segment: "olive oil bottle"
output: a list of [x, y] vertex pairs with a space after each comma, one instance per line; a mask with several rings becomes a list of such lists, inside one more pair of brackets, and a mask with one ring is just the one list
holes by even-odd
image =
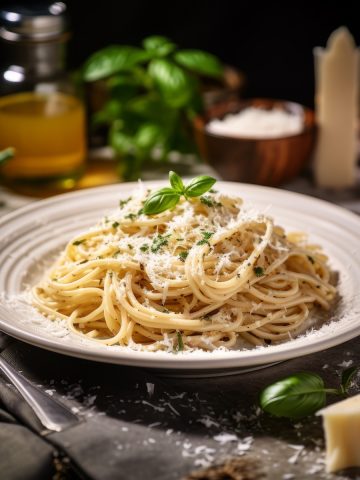
[[4, 44], [2, 50], [5, 57], [5, 63], [0, 74], [0, 150], [7, 147], [14, 147], [15, 156], [0, 166], [0, 177], [8, 184], [25, 184], [37, 187], [53, 185], [61, 189], [71, 188], [82, 173], [86, 152], [85, 117], [83, 104], [74, 93], [74, 87], [66, 71], [65, 64], [66, 45], [69, 35], [67, 28], [66, 5], [62, 2], [54, 2], [32, 7], [18, 5], [0, 11], [0, 38]]

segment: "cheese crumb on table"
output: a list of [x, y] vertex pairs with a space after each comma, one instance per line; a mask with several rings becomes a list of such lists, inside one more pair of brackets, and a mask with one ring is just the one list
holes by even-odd
[[321, 410], [317, 414], [323, 416], [323, 424], [325, 433], [326, 447], [326, 471], [331, 472], [350, 467], [360, 466], [360, 394], [339, 402]]

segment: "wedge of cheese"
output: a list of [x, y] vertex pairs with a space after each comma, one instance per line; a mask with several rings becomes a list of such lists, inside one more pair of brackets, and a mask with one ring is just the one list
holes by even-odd
[[332, 472], [349, 467], [360, 466], [360, 394], [334, 404], [319, 411], [318, 414], [323, 416], [323, 424], [325, 433], [326, 447], [326, 472]]

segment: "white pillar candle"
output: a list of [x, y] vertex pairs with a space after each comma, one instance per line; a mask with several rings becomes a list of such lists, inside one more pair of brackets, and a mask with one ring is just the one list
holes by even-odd
[[359, 55], [353, 37], [345, 27], [341, 27], [332, 33], [328, 40], [326, 48], [314, 48], [315, 62], [316, 92], [315, 97], [316, 117], [319, 130], [314, 160], [314, 168], [315, 180], [318, 186], [340, 189], [353, 186], [356, 178], [355, 168], [357, 157], [357, 132], [359, 77], [358, 69]]

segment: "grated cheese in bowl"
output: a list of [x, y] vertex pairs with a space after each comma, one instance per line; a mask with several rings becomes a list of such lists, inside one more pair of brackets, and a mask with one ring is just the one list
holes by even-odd
[[240, 137], [267, 138], [275, 138], [292, 135], [296, 135], [302, 131], [304, 127], [304, 120], [301, 112], [293, 113], [287, 111], [279, 108], [268, 109], [250, 106], [237, 113], [230, 113], [221, 119], [214, 119], [209, 122], [206, 127], [208, 133], [220, 135]]

